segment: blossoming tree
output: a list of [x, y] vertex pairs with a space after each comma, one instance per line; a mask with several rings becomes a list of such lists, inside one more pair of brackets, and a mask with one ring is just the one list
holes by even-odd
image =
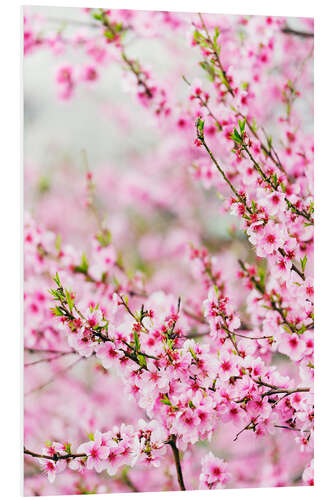
[[[61, 107], [98, 89], [99, 81], [114, 65], [121, 68], [121, 80], [136, 116], [136, 128], [145, 128], [145, 120], [160, 133], [159, 139], [141, 154], [127, 153], [128, 168], [89, 165], [89, 150], [82, 155], [86, 174], [60, 166], [53, 172], [51, 184], [39, 181], [38, 194], [33, 201], [30, 196], [39, 174], [26, 163], [27, 211], [24, 222], [24, 280], [25, 419], [24, 424], [25, 485], [26, 494], [63, 494], [186, 489], [313, 484], [313, 335], [314, 331], [313, 248], [314, 205], [313, 200], [312, 72], [313, 20], [300, 19], [296, 28], [283, 18], [83, 9], [65, 25], [56, 19], [56, 29], [46, 29], [48, 19], [26, 9], [24, 20], [24, 53], [27, 60], [42, 51], [51, 52], [58, 61], [53, 84]], [[176, 66], [165, 75], [131, 54], [132, 41], [139, 40], [149, 48], [157, 41]], [[129, 127], [124, 116], [118, 119], [125, 143]], [[232, 221], [227, 234], [218, 228], [222, 220]], [[183, 72], [186, 57], [193, 57], [196, 62]], [[66, 61], [69, 50], [78, 55], [73, 64]], [[110, 104], [115, 117], [119, 111], [116, 102]]]

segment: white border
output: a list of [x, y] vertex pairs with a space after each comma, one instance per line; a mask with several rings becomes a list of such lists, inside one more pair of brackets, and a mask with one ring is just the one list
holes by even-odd
[[[333, 113], [332, 109], [333, 87], [332, 57], [331, 53], [333, 25], [329, 1], [282, 0], [271, 2], [260, 0], [239, 0], [235, 2], [224, 2], [216, 0], [119, 0], [111, 3], [113, 8], [216, 12], [235, 14], [252, 14], [315, 17], [315, 135], [316, 153], [315, 157], [316, 245], [315, 273], [316, 289], [316, 396], [315, 470], [316, 486], [312, 488], [249, 489], [209, 492], [161, 493], [112, 495], [112, 500], [128, 500], [148, 498], [164, 499], [170, 495], [175, 498], [226, 498], [267, 499], [267, 497], [280, 500], [281, 496], [306, 499], [311, 498], [330, 498], [332, 493], [331, 479], [332, 473], [332, 401], [333, 369], [332, 356], [332, 321], [329, 316], [333, 307], [332, 276], [333, 190], [332, 175]], [[21, 313], [22, 279], [21, 224], [22, 190], [21, 159], [22, 136], [21, 131], [21, 97], [22, 78], [20, 68], [21, 17], [20, 2], [12, 0], [3, 4], [1, 10], [1, 75], [0, 79], [2, 103], [1, 110], [1, 246], [1, 279], [4, 273], [6, 278], [1, 280], [1, 333], [2, 338], [1, 373], [1, 445], [0, 449], [1, 497], [5, 499], [15, 499], [20, 497], [22, 466], [21, 441], [22, 414], [21, 395]], [[105, 2], [73, 0], [67, 6], [88, 7], [111, 6]], [[67, 2], [51, 1], [47, 2], [39, 1], [38, 5], [66, 6]], [[21, 2], [26, 6], [35, 2]], [[111, 498], [102, 494], [100, 498]], [[76, 497], [64, 496], [68, 500]]]

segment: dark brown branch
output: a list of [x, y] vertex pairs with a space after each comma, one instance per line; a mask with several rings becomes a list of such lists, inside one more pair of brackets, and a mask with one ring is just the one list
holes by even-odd
[[[242, 146], [243, 150], [246, 152], [252, 163], [254, 167], [263, 179], [274, 191], [278, 191], [278, 187], [264, 172], [259, 164], [254, 158], [247, 146], [246, 146], [243, 141]], [[285, 196], [285, 201], [289, 209], [290, 209], [295, 213], [300, 216], [304, 217], [309, 223], [313, 225], [314, 221], [310, 214], [309, 214], [304, 210], [300, 210]]]
[[172, 435], [170, 439], [165, 443], [171, 446], [175, 462], [177, 474], [178, 483], [180, 488], [180, 490], [185, 491], [186, 489], [184, 482], [181, 466], [179, 450], [176, 444], [176, 436]]
[[[123, 48], [122, 47], [121, 54], [122, 58], [128, 67], [130, 71], [134, 74], [137, 80], [137, 84], [142, 86], [146, 95], [149, 99], [153, 99], [153, 94], [151, 89], [149, 87], [146, 82], [143, 78], [144, 74], [141, 70], [136, 68], [134, 63], [135, 62], [128, 58]], [[117, 33], [114, 28], [107, 15], [106, 11], [102, 9], [101, 12], [102, 16], [101, 21], [103, 26], [112, 33], [113, 36], [116, 37]], [[124, 31], [126, 30], [121, 30]]]
[[24, 454], [28, 455], [35, 458], [40, 458], [50, 460], [56, 462], [59, 460], [64, 460], [78, 458], [85, 458], [88, 456], [85, 454], [71, 454], [61, 455], [57, 453], [56, 453], [52, 455], [47, 455], [39, 454], [29, 450], [24, 447]]
[[[303, 281], [306, 279], [304, 273], [297, 268], [293, 263], [291, 269], [298, 274]], [[278, 250], [280, 254], [284, 257], [285, 257], [285, 253], [283, 249], [281, 248], [278, 249]]]
[[247, 206], [245, 201], [243, 197], [239, 194], [233, 185], [230, 181], [225, 173], [217, 161], [212, 152], [206, 143], [203, 130], [202, 129], [202, 133], [199, 128], [199, 120], [197, 120], [196, 125], [197, 137], [200, 141], [206, 150], [214, 164], [223, 177], [225, 181], [229, 186], [231, 190], [234, 194], [240, 203], [242, 203], [246, 209], [249, 213], [252, 213], [251, 209]]
[[311, 431], [307, 429], [305, 430], [300, 429], [295, 427], [291, 427], [283, 425], [274, 425], [275, 428], [279, 428], [289, 430], [300, 432], [309, 433], [311, 433]]
[[[196, 125], [197, 137], [201, 142], [204, 147], [218, 170], [220, 172], [232, 191], [235, 195], [239, 201], [244, 207], [248, 213], [252, 214], [251, 208], [247, 206], [245, 199], [239, 194], [233, 185], [227, 177], [225, 173], [215, 158], [213, 154], [205, 141], [204, 132], [199, 130], [199, 120], [197, 120]], [[274, 187], [273, 183], [269, 180], [261, 169], [261, 168], [254, 159], [249, 151], [245, 148], [253, 162], [257, 165], [257, 169], [264, 179], [268, 179], [267, 181]], [[292, 268], [304, 281], [305, 279], [304, 275], [293, 263]], [[298, 211], [300, 216], [301, 215], [307, 218], [308, 214]], [[283, 249], [279, 248], [279, 252], [284, 255]], [[290, 202], [286, 199], [287, 203], [289, 207]], [[313, 219], [309, 216], [312, 222], [313, 224]]]
[[303, 38], [312, 38], [314, 37], [314, 33], [297, 30], [293, 29], [286, 25], [281, 30], [281, 32], [288, 35], [292, 35], [297, 36]]
[[262, 394], [261, 395], [262, 398], [273, 395], [278, 394], [283, 394], [283, 396], [278, 399], [278, 400], [274, 402], [273, 407], [274, 407], [283, 399], [295, 393], [306, 392], [310, 392], [310, 388], [308, 387], [301, 387], [293, 389], [291, 389], [280, 387], [261, 381], [261, 379], [254, 380], [254, 382], [258, 384], [260, 386], [268, 387], [270, 390]]
[[140, 323], [141, 326], [143, 330], [147, 333], [149, 333], [148, 332], [147, 328], [143, 325], [142, 320], [143, 319], [138, 320], [138, 319], [132, 311], [122, 296], [118, 293], [117, 294], [121, 301], [121, 305], [123, 305], [127, 311], [136, 322], [136, 323]]
[[143, 73], [135, 68], [133, 61], [130, 60], [127, 56], [123, 50], [122, 55], [122, 57], [125, 63], [126, 63], [130, 70], [135, 76], [137, 80], [137, 84], [142, 86], [143, 87], [146, 94], [149, 99], [152, 99], [153, 95], [151, 90], [143, 79], [142, 76]]
[[[249, 129], [255, 138], [260, 142], [260, 146], [265, 155], [269, 157], [271, 160], [279, 169], [281, 171], [287, 176], [289, 182], [292, 182], [281, 162], [272, 144], [270, 148], [270, 149], [263, 144], [257, 132], [248, 119], [243, 113], [238, 110], [236, 110], [236, 116], [240, 116], [244, 119], [245, 119], [247, 125]], [[272, 153], [274, 153], [275, 157], [274, 157]], [[265, 133], [266, 138], [267, 140], [267, 137]]]
[[287, 389], [281, 388], [273, 389], [262, 394], [261, 396], [263, 397], [272, 395], [276, 394], [280, 394], [282, 393], [288, 395], [290, 395], [294, 393], [303, 392], [309, 392], [310, 390], [310, 388], [304, 388], [300, 387], [302, 388], [291, 389]]
[[256, 424], [255, 423], [256, 420], [258, 419], [259, 415], [258, 415], [253, 419], [243, 428], [238, 432], [233, 440], [234, 441], [236, 441], [241, 434], [245, 431], [251, 429], [255, 429]]
[[[278, 306], [272, 297], [268, 297], [273, 310], [279, 313], [283, 322], [292, 332], [296, 333], [300, 332], [299, 331], [296, 326], [288, 321], [286, 312], [284, 311], [282, 307]], [[240, 266], [255, 287], [263, 296], [268, 295], [264, 286], [256, 280], [254, 276], [250, 276], [245, 266], [244, 262], [240, 259], [238, 259]], [[313, 327], [313, 323], [311, 326]]]

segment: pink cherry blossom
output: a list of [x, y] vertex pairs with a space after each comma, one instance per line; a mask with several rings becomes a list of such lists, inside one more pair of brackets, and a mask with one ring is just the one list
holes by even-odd
[[84, 443], [80, 445], [77, 451], [79, 453], [85, 453], [88, 455], [87, 462], [87, 468], [90, 469], [94, 468], [97, 472], [101, 472], [104, 467], [103, 461], [107, 458], [109, 451], [108, 447], [102, 445], [102, 437], [101, 432], [97, 431], [94, 436], [94, 440]]
[[231, 477], [226, 464], [224, 460], [214, 456], [212, 452], [210, 452], [201, 460], [202, 466], [202, 471], [200, 475], [200, 489], [214, 489], [223, 487], [228, 482]]

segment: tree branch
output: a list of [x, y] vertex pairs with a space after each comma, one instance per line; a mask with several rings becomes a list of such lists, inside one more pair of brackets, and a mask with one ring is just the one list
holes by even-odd
[[29, 450], [24, 447], [24, 454], [28, 455], [35, 458], [40, 458], [50, 460], [56, 462], [59, 460], [64, 460], [76, 458], [85, 458], [88, 456], [85, 454], [72, 454], [60, 455], [56, 453], [51, 456], [47, 455], [39, 454]]
[[177, 477], [180, 489], [183, 491], [187, 490], [186, 489], [184, 482], [183, 477], [181, 466], [180, 457], [178, 448], [176, 444], [176, 436], [172, 435], [170, 439], [165, 443], [171, 446], [175, 462], [177, 474]]
[[281, 30], [281, 32], [288, 35], [292, 35], [297, 36], [303, 38], [312, 38], [314, 37], [314, 33], [297, 30], [293, 29], [286, 25]]

